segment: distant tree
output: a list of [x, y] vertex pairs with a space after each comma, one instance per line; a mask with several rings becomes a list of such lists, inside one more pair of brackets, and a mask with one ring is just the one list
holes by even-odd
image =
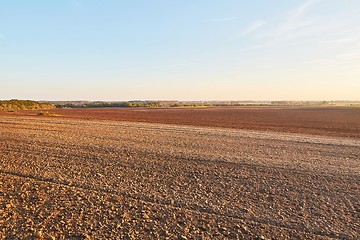
[[56, 108], [55, 105], [49, 103], [43, 102], [39, 102], [28, 100], [22, 100], [12, 99], [10, 100], [4, 100], [0, 101], [0, 110], [7, 111], [27, 110], [39, 110], [52, 109]]

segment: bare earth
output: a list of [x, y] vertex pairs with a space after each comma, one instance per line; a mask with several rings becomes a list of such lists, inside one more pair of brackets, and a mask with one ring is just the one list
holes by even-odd
[[[205, 124], [190, 124], [190, 120], [179, 113], [177, 121], [186, 125], [159, 123], [142, 122], [138, 120], [118, 121], [122, 119], [91, 115], [85, 108], [83, 117], [68, 113], [64, 110], [56, 110], [62, 117], [31, 116], [35, 113], [0, 113], [0, 236], [4, 239], [166, 239], [360, 239], [360, 147], [359, 132], [360, 116], [358, 110], [347, 109], [342, 123], [339, 116], [322, 127], [315, 119], [327, 118], [329, 113], [314, 112], [297, 121], [276, 125], [275, 117], [259, 118], [256, 129], [249, 127], [235, 127], [237, 117], [228, 117], [229, 128], [210, 125], [219, 120], [204, 114]], [[112, 109], [115, 117], [124, 114], [124, 110]], [[178, 109], [182, 111], [191, 111], [191, 109]], [[219, 108], [212, 111], [225, 111]], [[249, 119], [255, 116], [249, 113]], [[281, 117], [280, 123], [286, 121]]]
[[[128, 121], [137, 122], [160, 123], [182, 125], [201, 126], [256, 130], [295, 133], [300, 133], [320, 135], [360, 138], [360, 108], [346, 107], [274, 107], [249, 106], [245, 107], [220, 107], [198, 108], [114, 108], [76, 109], [56, 109], [47, 111], [53, 113], [65, 118], [79, 119], [98, 120]], [[33, 111], [22, 111], [11, 113], [0, 111], [0, 115], [27, 116], [35, 115]]]

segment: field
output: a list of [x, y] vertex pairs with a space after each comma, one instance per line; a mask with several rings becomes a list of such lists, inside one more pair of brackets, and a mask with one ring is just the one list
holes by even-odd
[[[157, 108], [153, 109], [145, 108], [109, 108], [87, 109], [58, 109], [46, 111], [50, 114], [55, 114], [66, 118], [96, 120], [126, 121], [135, 122], [161, 123], [170, 124], [200, 126], [268, 131], [309, 134], [360, 138], [360, 123], [359, 125], [360, 108], [342, 107], [237, 107], [210, 107], [208, 108]], [[0, 115], [28, 116], [37, 115], [33, 112], [25, 111], [20, 111], [12, 113], [0, 112]]]
[[126, 108], [106, 109], [55, 109], [41, 115], [34, 111], [0, 112], [0, 235], [5, 239], [147, 239], [360, 239], [360, 108], [292, 108], [240, 107], [236, 108], [168, 109]]

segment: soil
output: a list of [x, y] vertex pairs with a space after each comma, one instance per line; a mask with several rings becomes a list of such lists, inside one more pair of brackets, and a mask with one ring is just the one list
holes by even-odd
[[[30, 112], [4, 113], [0, 116], [0, 236], [4, 239], [268, 239], [360, 239], [360, 151], [358, 110], [344, 109], [323, 109], [322, 114], [312, 109], [283, 109], [273, 110], [239, 109], [229, 114], [229, 109], [164, 109], [131, 109], [62, 109], [55, 111], [63, 117], [36, 116]], [[253, 126], [242, 128], [238, 119], [249, 121], [256, 116], [260, 119]], [[197, 124], [196, 119], [201, 116], [200, 112], [205, 112], [203, 119], [206, 124]], [[227, 128], [213, 124], [222, 123], [221, 118], [226, 118]], [[275, 111], [280, 116], [279, 121], [284, 122], [283, 126], [275, 121]], [[287, 124], [284, 118], [292, 112], [298, 117], [290, 117]], [[159, 123], [148, 123], [139, 121], [160, 122], [156, 116], [165, 118]], [[132, 116], [132, 120], [120, 117], [126, 113]], [[333, 121], [327, 119], [329, 115], [334, 116]], [[319, 122], [322, 118], [326, 129]]]
[[[198, 108], [108, 108], [86, 109], [58, 109], [46, 111], [50, 114], [56, 114], [66, 118], [97, 120], [129, 121], [134, 122], [164, 123], [169, 124], [201, 126], [256, 130], [295, 133], [300, 133], [320, 135], [360, 138], [360, 108], [350, 107], [278, 107], [261, 106], [257, 107], [220, 107]], [[0, 115], [35, 115], [40, 112], [35, 111], [21, 111], [10, 113], [0, 111]]]

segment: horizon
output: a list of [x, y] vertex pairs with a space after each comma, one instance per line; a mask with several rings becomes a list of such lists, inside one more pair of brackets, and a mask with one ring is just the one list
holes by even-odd
[[343, 1], [329, 0], [292, 0], [276, 4], [262, 0], [248, 2], [230, 1], [223, 2], [211, 1], [171, 1], [160, 0], [152, 1], [122, 2], [111, 0], [104, 2], [95, 1], [71, 0], [52, 2], [40, 0], [29, 2], [15, 0], [0, 3], [0, 99], [27, 99], [39, 101], [131, 101], [135, 99], [144, 101], [360, 101], [360, 1], [354, 0]]
[[360, 102], [360, 100], [344, 100], [340, 99], [334, 100], [328, 100], [324, 99], [320, 100], [281, 100], [277, 99], [271, 100], [185, 100], [163, 99], [146, 99], [142, 100], [138, 99], [120, 100], [90, 100], [82, 99], [72, 100], [74, 99], [66, 100], [55, 100], [33, 99], [27, 99], [9, 98], [7, 99], [0, 99], [0, 101], [18, 100], [22, 101], [26, 101], [49, 102], [252, 102], [256, 103], [267, 102], [299, 102], [303, 103], [310, 102], [330, 102], [328, 103], [335, 102]]

